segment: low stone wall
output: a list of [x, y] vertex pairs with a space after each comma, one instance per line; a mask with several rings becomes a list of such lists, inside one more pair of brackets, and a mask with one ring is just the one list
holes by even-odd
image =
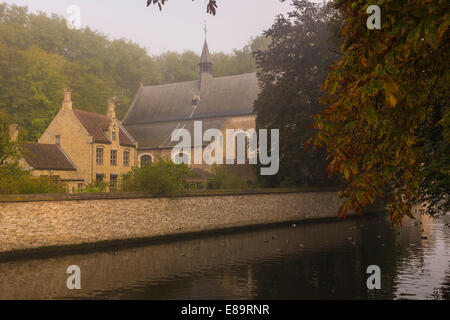
[[267, 190], [263, 192], [249, 191], [238, 194], [234, 192], [224, 192], [173, 198], [154, 198], [141, 194], [123, 194], [115, 199], [104, 199], [113, 195], [58, 195], [64, 199], [56, 201], [50, 196], [32, 196], [26, 201], [13, 196], [0, 199], [0, 257], [18, 251], [49, 247], [58, 247], [115, 241], [183, 235], [192, 233], [268, 224], [326, 218], [336, 218], [338, 209], [342, 202], [335, 191], [321, 192], [304, 192], [291, 190], [275, 191]]

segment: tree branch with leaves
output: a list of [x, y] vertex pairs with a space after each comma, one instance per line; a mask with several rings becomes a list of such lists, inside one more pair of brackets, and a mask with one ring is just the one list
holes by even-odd
[[[427, 199], [433, 185], [438, 184], [442, 188], [433, 190], [435, 199], [441, 204], [441, 215], [448, 209], [449, 184], [445, 185], [442, 181], [449, 181], [450, 167], [448, 154], [449, 146], [448, 132], [450, 123], [449, 94], [449, 42], [450, 7], [447, 1], [437, 0], [426, 1], [418, 0], [406, 0], [384, 1], [382, 5], [382, 24], [380, 30], [370, 30], [366, 28], [367, 7], [376, 1], [339, 0], [335, 2], [336, 6], [347, 18], [341, 31], [344, 41], [341, 51], [345, 53], [333, 66], [324, 85], [328, 95], [322, 101], [327, 107], [325, 111], [315, 117], [315, 127], [319, 131], [311, 142], [318, 147], [324, 147], [328, 154], [328, 170], [330, 174], [338, 172], [344, 175], [347, 187], [339, 194], [346, 199], [339, 212], [342, 218], [351, 210], [361, 214], [367, 205], [374, 202], [377, 197], [386, 196], [394, 227], [401, 224], [404, 216], [412, 217], [411, 210], [413, 204]], [[433, 108], [435, 117], [427, 117], [428, 108]], [[427, 202], [427, 208], [432, 209], [433, 203]], [[431, 171], [434, 175], [432, 179], [427, 180]], [[430, 127], [435, 129], [440, 126], [440, 130], [425, 130]], [[433, 150], [433, 160], [427, 150]], [[435, 148], [429, 144], [433, 143], [440, 146]], [[437, 169], [435, 159], [440, 159]], [[433, 134], [423, 138], [423, 134]]]
[[[209, 0], [207, 6], [207, 13], [214, 15], [216, 15], [217, 9], [217, 1], [215, 0]], [[147, 7], [148, 7], [153, 4], [158, 6], [159, 10], [162, 10], [162, 6], [169, 0], [147, 0]], [[195, 0], [191, 0], [193, 1]]]

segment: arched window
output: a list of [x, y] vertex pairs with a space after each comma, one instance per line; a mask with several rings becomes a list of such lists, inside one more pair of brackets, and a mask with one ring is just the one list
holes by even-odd
[[143, 166], [147, 166], [152, 164], [153, 158], [150, 154], [145, 154], [140, 156], [140, 164], [141, 168]]

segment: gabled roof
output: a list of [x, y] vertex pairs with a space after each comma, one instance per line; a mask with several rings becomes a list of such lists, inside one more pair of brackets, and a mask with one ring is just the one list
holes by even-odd
[[77, 170], [74, 164], [65, 153], [59, 145], [53, 144], [27, 143], [24, 145], [24, 149], [23, 155], [28, 164], [32, 167], [37, 170], [51, 170], [72, 171]]
[[[88, 132], [93, 138], [94, 142], [107, 144], [112, 143], [110, 139], [105, 133], [108, 129], [110, 125], [113, 120], [106, 116], [79, 110], [73, 110], [74, 113], [85, 128]], [[122, 125], [118, 122], [117, 122], [119, 129], [119, 141], [120, 145], [134, 147], [136, 144], [134, 140]]]
[[[123, 122], [124, 126], [129, 130], [129, 125], [144, 124], [160, 122], [177, 121], [192, 119], [201, 119], [219, 117], [225, 117], [247, 115], [253, 114], [254, 110], [253, 105], [260, 91], [257, 78], [255, 73], [246, 74], [207, 79], [199, 88], [199, 81], [192, 81], [162, 85], [141, 87]], [[192, 103], [194, 96], [198, 96], [200, 100], [196, 109], [193, 108]], [[141, 143], [141, 140], [133, 135], [134, 138]]]

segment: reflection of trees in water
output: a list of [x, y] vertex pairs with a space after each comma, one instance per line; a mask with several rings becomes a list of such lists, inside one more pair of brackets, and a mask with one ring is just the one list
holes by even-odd
[[[290, 229], [267, 230], [254, 233], [224, 236], [219, 242], [227, 241], [227, 248], [240, 247], [238, 251], [232, 250], [226, 254], [229, 264], [223, 263], [203, 269], [171, 276], [156, 282], [150, 282], [120, 290], [116, 298], [124, 297], [153, 299], [176, 298], [219, 298], [286, 299], [395, 299], [400, 283], [399, 274], [409, 270], [411, 261], [414, 261], [414, 269], [423, 269], [426, 252], [421, 246], [421, 226], [405, 225], [400, 235], [392, 230], [390, 222], [379, 216], [333, 223], [327, 223], [298, 226], [296, 230]], [[368, 290], [366, 286], [367, 275], [366, 270], [369, 265], [379, 265], [382, 273], [381, 290]], [[450, 270], [447, 270], [445, 283], [439, 289], [439, 297], [448, 299], [450, 287]], [[238, 252], [243, 250], [251, 247], [256, 256], [244, 258]], [[305, 245], [294, 250], [288, 250], [295, 241], [302, 241]], [[282, 243], [289, 240], [290, 244], [283, 247]], [[269, 243], [261, 240], [273, 238]], [[274, 248], [283, 248], [279, 252]]]
[[[278, 260], [277, 263], [263, 263], [253, 266], [254, 276], [258, 282], [258, 298], [263, 299], [355, 299], [381, 298], [388, 299], [392, 298], [393, 285], [391, 280], [395, 274], [395, 264], [382, 262], [392, 259], [390, 251], [376, 245], [366, 245], [359, 247], [342, 248], [332, 252], [316, 252]], [[366, 270], [369, 265], [376, 264], [372, 261], [383, 261], [379, 264], [382, 269], [382, 291], [369, 291], [366, 286], [367, 275]]]
[[397, 268], [398, 272], [395, 281], [395, 297], [402, 298], [423, 298], [440, 299], [443, 291], [448, 290], [448, 282], [446, 285], [442, 278], [448, 278], [448, 268], [442, 265], [442, 259], [448, 256], [449, 232], [443, 228], [444, 221], [434, 219], [427, 216], [422, 216], [418, 215], [418, 221], [407, 220], [402, 231], [402, 236], [397, 238], [400, 245], [397, 249], [399, 253], [397, 260]]
[[[75, 261], [82, 267], [85, 292], [80, 294], [93, 298], [136, 299], [277, 299], [395, 299], [400, 286], [415, 286], [415, 280], [400, 277], [407, 271], [424, 267], [425, 256], [430, 253], [422, 248], [420, 226], [405, 226], [401, 236], [391, 229], [391, 223], [382, 216], [376, 216], [337, 222], [301, 224], [294, 228], [279, 228], [210, 237], [123, 250], [115, 252], [106, 252], [6, 264], [0, 264], [0, 277], [12, 286], [1, 285], [3, 297], [18, 296], [33, 298], [52, 296], [60, 297], [68, 294], [64, 286], [56, 287], [61, 283], [65, 283], [65, 274], [61, 273], [61, 279], [53, 280], [53, 275]], [[380, 265], [382, 276], [382, 290], [368, 290], [366, 286], [367, 275], [366, 270], [369, 265]], [[447, 269], [445, 279], [437, 294], [448, 299], [450, 287], [450, 269]], [[448, 232], [440, 239], [447, 239]], [[409, 267], [414, 261], [414, 269]]]
[[[367, 219], [354, 220], [349, 233], [357, 243], [353, 246], [344, 245], [328, 251], [320, 251], [287, 258], [276, 264], [270, 263], [253, 265], [254, 275], [258, 282], [258, 298], [277, 298], [334, 299], [395, 299], [398, 285], [398, 273], [408, 270], [410, 262], [414, 260], [414, 268], [423, 269], [426, 253], [421, 244], [421, 225], [415, 226], [405, 226], [401, 232], [405, 234], [400, 235], [398, 230], [392, 230], [390, 222], [381, 217], [376, 217]], [[381, 290], [368, 290], [366, 286], [367, 275], [366, 270], [369, 265], [380, 265], [382, 275]], [[448, 296], [449, 286], [444, 284], [445, 289]], [[411, 244], [415, 245], [412, 249], [408, 248]], [[330, 229], [337, 226], [330, 224]], [[274, 282], [280, 285], [273, 286]]]
[[[442, 284], [440, 290], [441, 298], [446, 300], [450, 300], [450, 262], [449, 260], [449, 265], [445, 274], [445, 280]], [[448, 213], [447, 216], [441, 218], [444, 222], [444, 229], [443, 233], [444, 239], [444, 243], [446, 246], [446, 250], [450, 251], [450, 213]]]
[[442, 284], [440, 290], [439, 288], [440, 293], [440, 297], [441, 299], [450, 300], [450, 267], [449, 267], [446, 272], [445, 280]]

